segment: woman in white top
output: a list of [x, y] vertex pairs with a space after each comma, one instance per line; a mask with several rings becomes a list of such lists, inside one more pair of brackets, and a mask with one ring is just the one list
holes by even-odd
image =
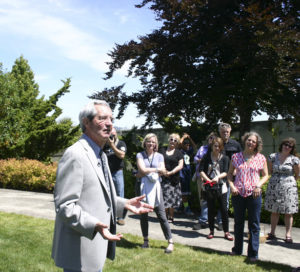
[[[162, 192], [160, 182], [162, 181], [160, 176], [166, 173], [163, 155], [157, 152], [158, 147], [158, 143], [157, 136], [152, 133], [148, 133], [145, 137], [142, 143], [143, 148], [144, 147], [145, 151], [138, 153], [136, 157], [137, 158], [138, 176], [141, 177], [141, 193], [146, 195], [146, 202], [154, 206], [154, 210], [158, 218], [165, 237], [168, 242], [168, 246], [165, 250], [165, 253], [171, 253], [174, 248], [171, 231], [169, 225], [166, 215], [165, 210]], [[141, 248], [149, 248], [148, 231], [148, 214], [142, 214], [140, 220], [142, 232], [144, 239], [144, 243]]]

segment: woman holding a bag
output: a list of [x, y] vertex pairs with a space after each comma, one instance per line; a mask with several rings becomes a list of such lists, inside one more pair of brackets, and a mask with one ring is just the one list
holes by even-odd
[[[167, 219], [165, 211], [163, 196], [160, 183], [162, 181], [160, 176], [166, 173], [163, 155], [157, 152], [158, 148], [158, 143], [157, 136], [152, 133], [148, 133], [145, 137], [142, 143], [143, 148], [144, 147], [145, 151], [138, 153], [136, 157], [137, 159], [138, 174], [137, 175], [141, 178], [140, 193], [146, 195], [145, 200], [148, 204], [152, 205], [160, 223], [162, 229], [165, 237], [168, 242], [168, 246], [165, 250], [165, 253], [171, 253], [174, 248], [171, 231]], [[141, 248], [149, 248], [148, 231], [149, 226], [148, 221], [148, 214], [141, 214], [140, 220], [142, 233], [144, 238], [144, 243]]]
[[216, 200], [219, 204], [222, 217], [222, 221], [224, 233], [224, 238], [228, 240], [232, 241], [233, 239], [229, 232], [228, 212], [227, 207], [227, 190], [226, 179], [229, 166], [229, 159], [226, 155], [222, 154], [223, 147], [224, 149], [222, 138], [217, 137], [212, 140], [212, 145], [211, 143], [212, 150], [205, 155], [201, 161], [199, 169], [202, 178], [205, 185], [206, 194], [207, 198], [208, 210], [208, 220], [210, 232], [207, 238], [211, 240], [214, 236], [214, 228], [215, 206]]

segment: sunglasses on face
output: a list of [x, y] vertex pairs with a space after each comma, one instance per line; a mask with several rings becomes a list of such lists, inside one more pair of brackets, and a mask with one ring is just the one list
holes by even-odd
[[289, 148], [293, 148], [293, 146], [287, 143], [286, 143], [283, 145]]
[[172, 138], [168, 141], [177, 143], [178, 141], [176, 139]]

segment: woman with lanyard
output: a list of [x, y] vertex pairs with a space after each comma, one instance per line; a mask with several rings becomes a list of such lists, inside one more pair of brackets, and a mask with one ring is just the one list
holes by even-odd
[[[146, 195], [145, 200], [147, 203], [152, 205], [160, 223], [162, 229], [165, 237], [168, 242], [168, 246], [165, 250], [165, 253], [172, 253], [174, 247], [170, 227], [166, 216], [164, 204], [163, 196], [160, 183], [162, 181], [160, 176], [166, 173], [163, 155], [157, 152], [158, 148], [158, 142], [157, 137], [154, 133], [150, 133], [145, 136], [142, 145], [145, 150], [137, 154], [136, 159], [137, 157], [138, 177], [141, 177], [141, 184], [140, 193]], [[142, 248], [149, 248], [148, 231], [149, 226], [148, 221], [148, 214], [142, 214], [140, 218], [141, 228], [144, 239], [144, 244], [143, 242]]]
[[[262, 193], [261, 186], [268, 181], [268, 171], [266, 159], [260, 152], [262, 151], [262, 140], [259, 134], [255, 132], [248, 132], [241, 138], [245, 149], [241, 152], [233, 154], [230, 165], [228, 175], [228, 180], [230, 185], [232, 197], [231, 199], [234, 210], [234, 230], [235, 240], [231, 255], [241, 255], [243, 251], [244, 226], [246, 210], [248, 210], [248, 226], [250, 237], [249, 235], [248, 251], [247, 255], [250, 261], [254, 262], [258, 260], [259, 239], [260, 231], [260, 215], [262, 202], [261, 191]], [[233, 183], [233, 174], [236, 169], [236, 175]]]

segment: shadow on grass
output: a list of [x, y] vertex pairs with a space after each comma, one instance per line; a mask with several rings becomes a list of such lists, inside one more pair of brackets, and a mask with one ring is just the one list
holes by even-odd
[[117, 247], [127, 248], [128, 249], [139, 248], [141, 247], [141, 243], [136, 243], [129, 240], [123, 237], [120, 241], [117, 242]]

